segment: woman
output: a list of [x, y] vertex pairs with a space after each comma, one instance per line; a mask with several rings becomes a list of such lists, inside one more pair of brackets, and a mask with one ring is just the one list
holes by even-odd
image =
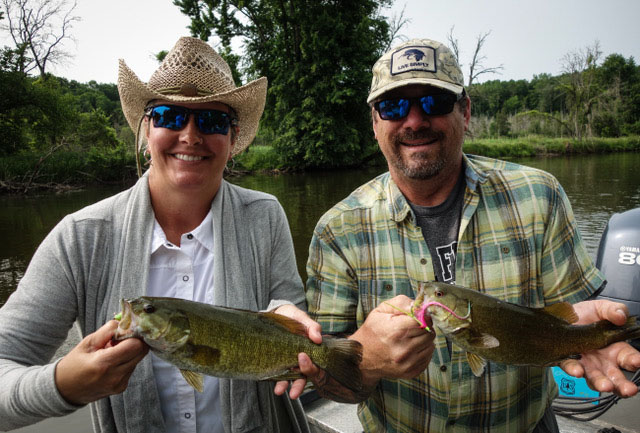
[[[300, 403], [274, 394], [272, 384], [208, 378], [202, 395], [190, 388], [174, 367], [147, 353], [148, 347], [136, 338], [112, 344], [111, 339], [118, 322], [109, 319], [119, 308], [119, 300], [143, 295], [176, 297], [251, 310], [273, 310], [306, 323], [311, 339], [320, 343], [319, 327], [297, 308], [305, 305], [302, 284], [297, 272], [291, 236], [284, 211], [273, 196], [235, 186], [222, 179], [226, 161], [246, 148], [254, 138], [264, 106], [267, 82], [264, 77], [236, 89], [228, 66], [214, 50], [201, 40], [181, 37], [146, 85], [121, 61], [118, 84], [124, 114], [136, 135], [136, 144], [146, 140], [145, 155], [150, 159], [150, 168], [131, 189], [65, 217], [40, 245], [17, 289], [0, 312], [0, 430], [31, 424], [46, 417], [63, 415], [91, 402], [94, 431], [158, 432], [167, 431], [219, 432], [268, 431], [308, 431]], [[85, 338], [61, 360], [48, 362], [76, 319]], [[305, 381], [300, 380], [292, 386], [291, 397], [298, 396]], [[283, 393], [287, 384], [277, 384], [278, 395]]]

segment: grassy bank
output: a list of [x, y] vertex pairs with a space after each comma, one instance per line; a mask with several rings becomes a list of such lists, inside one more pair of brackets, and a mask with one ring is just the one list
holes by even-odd
[[464, 152], [497, 158], [507, 158], [558, 155], [603, 153], [633, 151], [640, 151], [640, 136], [636, 136], [613, 138], [594, 138], [580, 141], [566, 138], [552, 138], [532, 136], [524, 138], [508, 139], [498, 139], [466, 140], [464, 146]]
[[75, 186], [82, 186], [90, 184], [113, 184], [130, 182], [136, 178], [135, 160], [133, 154], [120, 149], [91, 148], [85, 151], [59, 151], [45, 157], [41, 153], [27, 152], [0, 158], [0, 192], [9, 192], [16, 193], [44, 189], [64, 189]]
[[[83, 152], [59, 151], [42, 160], [42, 154], [24, 152], [20, 154], [0, 158], [0, 192], [23, 192], [27, 189], [49, 188], [53, 185], [81, 185], [104, 183], [129, 183], [136, 178], [134, 154], [121, 149], [92, 148]], [[464, 152], [498, 158], [509, 158], [551, 155], [561, 155], [636, 151], [640, 151], [640, 136], [615, 138], [600, 138], [580, 141], [563, 138], [530, 137], [513, 139], [487, 139], [479, 140], [467, 139], [464, 146]], [[261, 145], [251, 147], [233, 160], [232, 170], [239, 172], [252, 172], [294, 169], [283, 165], [278, 152], [271, 146]]]
[[[496, 139], [465, 139], [464, 152], [496, 158], [509, 158], [539, 156], [599, 153], [634, 151], [640, 151], [640, 136], [613, 138], [597, 138], [581, 141], [564, 138], [552, 138], [532, 136], [532, 137], [510, 139], [506, 138]], [[283, 169], [277, 151], [270, 146], [253, 146], [236, 158], [236, 168], [249, 171]]]

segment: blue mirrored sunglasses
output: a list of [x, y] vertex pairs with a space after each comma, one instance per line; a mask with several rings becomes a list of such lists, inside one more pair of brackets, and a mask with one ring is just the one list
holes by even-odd
[[431, 115], [443, 115], [452, 113], [455, 103], [464, 97], [464, 92], [458, 96], [452, 93], [435, 94], [424, 96], [417, 98], [394, 98], [381, 100], [374, 103], [374, 107], [382, 119], [387, 120], [399, 120], [408, 116], [412, 104], [418, 102], [424, 114]]
[[155, 127], [165, 128], [176, 131], [183, 129], [188, 124], [191, 113], [195, 116], [195, 123], [201, 133], [206, 135], [215, 134], [227, 135], [230, 126], [237, 126], [237, 119], [233, 118], [231, 114], [215, 109], [190, 109], [182, 106], [168, 105], [156, 105], [145, 109], [145, 115], [151, 118]]

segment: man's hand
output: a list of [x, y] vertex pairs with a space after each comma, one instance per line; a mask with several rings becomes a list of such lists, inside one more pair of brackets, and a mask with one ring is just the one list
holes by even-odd
[[351, 337], [363, 344], [363, 359], [361, 366], [365, 386], [375, 386], [381, 378], [411, 379], [421, 374], [427, 367], [433, 355], [435, 334], [422, 329], [416, 321], [399, 310], [410, 312], [413, 301], [404, 295], [400, 295], [386, 302], [382, 303], [369, 314], [363, 324]]
[[115, 345], [110, 341], [119, 323], [115, 320], [111, 320], [93, 333], [88, 335], [57, 364], [55, 372], [55, 383], [61, 395], [71, 404], [81, 405], [89, 403], [110, 395], [121, 393], [126, 389], [130, 377], [138, 363], [147, 354], [149, 347], [139, 339], [135, 338], [126, 339]]
[[[559, 366], [568, 374], [575, 377], [584, 377], [591, 388], [600, 392], [612, 392], [622, 397], [630, 397], [638, 393], [638, 387], [632, 382], [627, 380], [621, 369], [632, 371], [640, 369], [640, 353], [627, 343], [618, 342], [601, 349], [583, 353], [580, 360], [565, 360]], [[607, 320], [619, 326], [625, 325], [628, 314], [627, 308], [624, 304], [603, 300], [586, 301], [575, 304], [574, 308], [579, 318], [578, 325], [588, 324], [602, 320]]]
[[[307, 329], [307, 335], [310, 340], [317, 344], [321, 344], [322, 342], [321, 328], [319, 324], [311, 319], [305, 312], [290, 304], [286, 305], [283, 305], [274, 310], [274, 313], [280, 314], [302, 323]], [[302, 393], [306, 384], [307, 378], [300, 378], [292, 382], [289, 394], [290, 398], [295, 399], [299, 397]], [[278, 381], [274, 388], [274, 393], [277, 395], [282, 395], [287, 389], [290, 384], [286, 381]], [[305, 353], [299, 354], [299, 360], [301, 356], [307, 359], [309, 364], [312, 364], [310, 359]]]
[[363, 347], [363, 359], [360, 365], [364, 388], [360, 391], [350, 390], [339, 383], [323, 370], [314, 365], [306, 354], [299, 354], [299, 366], [302, 373], [313, 382], [320, 395], [338, 402], [356, 403], [365, 400], [382, 378], [414, 378], [426, 369], [434, 350], [434, 334], [421, 329], [416, 321], [398, 310], [410, 311], [413, 301], [405, 296], [398, 296], [372, 310], [363, 324], [350, 338], [360, 342]]

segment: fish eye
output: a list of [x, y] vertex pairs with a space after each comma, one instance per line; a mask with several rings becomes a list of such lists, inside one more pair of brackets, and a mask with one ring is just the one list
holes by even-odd
[[154, 312], [155, 312], [155, 308], [153, 305], [149, 304], [145, 304], [143, 308], [144, 312], [150, 314]]
[[435, 292], [435, 296], [437, 297], [441, 297], [445, 294], [440, 290], [436, 290]]

